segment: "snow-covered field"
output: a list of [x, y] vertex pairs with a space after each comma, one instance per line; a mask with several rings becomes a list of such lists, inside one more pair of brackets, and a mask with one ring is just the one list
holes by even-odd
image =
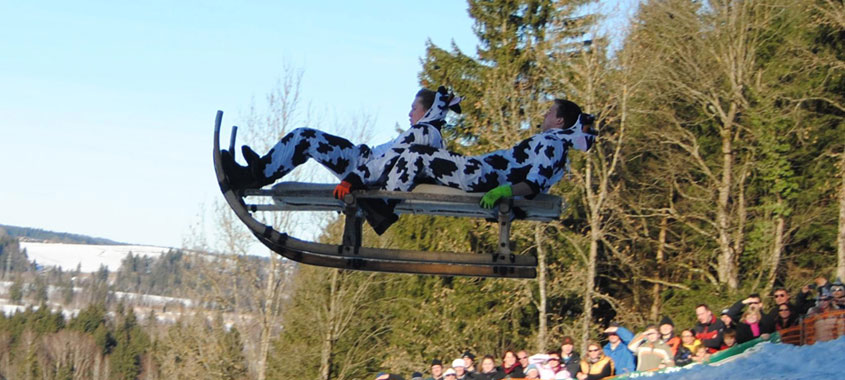
[[763, 343], [748, 351], [728, 361], [715, 363], [714, 365], [699, 365], [673, 373], [657, 374], [650, 376], [639, 376], [653, 380], [703, 380], [726, 379], [761, 380], [784, 379], [799, 379], [830, 380], [845, 379], [845, 335], [836, 340], [818, 343], [808, 346], [795, 346], [788, 344]]
[[65, 270], [74, 270], [79, 264], [82, 272], [96, 272], [101, 265], [105, 265], [111, 271], [117, 270], [120, 266], [121, 260], [131, 252], [134, 255], [157, 257], [166, 252], [171, 248], [148, 246], [126, 245], [97, 245], [25, 242], [21, 242], [20, 247], [26, 251], [30, 261], [34, 261], [43, 266], [57, 266]]

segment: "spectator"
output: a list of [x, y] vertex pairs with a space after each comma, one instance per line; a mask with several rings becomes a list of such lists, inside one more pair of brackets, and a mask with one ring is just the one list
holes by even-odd
[[779, 331], [783, 329], [799, 325], [799, 318], [798, 314], [794, 312], [794, 308], [792, 308], [787, 304], [779, 304], [775, 310], [778, 312], [774, 319], [774, 325], [776, 330]]
[[574, 340], [569, 336], [563, 336], [561, 343], [561, 351], [560, 353], [561, 363], [567, 370], [570, 374], [577, 373], [580, 367], [580, 356], [574, 349]]
[[529, 357], [529, 366], [534, 365], [537, 369], [539, 373], [538, 375], [540, 379], [554, 379], [554, 372], [546, 366], [550, 357], [548, 354], [536, 354]]
[[720, 350], [724, 350], [733, 347], [737, 342], [737, 332], [732, 329], [726, 329], [723, 334], [723, 342], [722, 346]]
[[561, 363], [560, 354], [556, 351], [552, 351], [548, 353], [549, 357], [547, 362], [547, 366], [553, 373], [552, 379], [558, 380], [563, 379], [569, 379], [573, 376], [568, 371]]
[[831, 285], [830, 290], [833, 298], [831, 302], [831, 308], [838, 310], [845, 310], [845, 284], [842, 283], [841, 279], [837, 278]]
[[731, 309], [727, 308], [721, 311], [720, 315], [720, 319], [726, 329], [729, 328], [733, 328], [735, 327], [734, 320], [731, 316], [730, 314], [730, 310]]
[[514, 378], [523, 378], [524, 376], [523, 368], [521, 364], [518, 360], [518, 356], [512, 350], [506, 350], [503, 356], [503, 360], [502, 367], [503, 378], [507, 379]]
[[704, 346], [700, 346], [693, 357], [693, 361], [697, 363], [702, 363], [708, 360], [709, 360], [710, 354], [708, 348]]
[[[736, 343], [744, 343], [762, 335], [764, 339], [768, 337], [768, 334], [774, 331], [774, 327], [762, 323], [761, 318], [761, 300], [758, 294], [752, 294], [746, 299], [736, 302], [729, 310], [731, 318], [735, 320]], [[748, 305], [748, 310], [740, 316], [745, 305]]]
[[540, 374], [538, 366], [535, 364], [530, 364], [526, 367], [525, 372], [525, 379], [540, 379]]
[[475, 355], [474, 355], [468, 350], [463, 353], [462, 358], [464, 360], [465, 364], [465, 368], [467, 373], [474, 373], [476, 372], [476, 368], [474, 367], [474, 363]]
[[481, 380], [496, 380], [503, 379], [504, 375], [501, 368], [496, 367], [494, 357], [491, 355], [486, 355], [482, 358], [481, 365], [481, 371], [476, 373], [476, 379]]
[[775, 305], [772, 310], [768, 313], [764, 314], [764, 319], [768, 319], [773, 326], [775, 321], [780, 315], [780, 308], [783, 304], [790, 309], [792, 315], [799, 315], [800, 312], [796, 305], [790, 302], [791, 301], [789, 292], [783, 287], [779, 287], [773, 292], [773, 296], [775, 303]]
[[703, 346], [707, 347], [708, 354], [718, 351], [721, 347], [722, 341], [722, 334], [725, 327], [721, 320], [717, 319], [706, 304], [700, 304], [695, 309], [698, 322], [694, 329], [696, 333], [696, 338], [700, 340]]
[[418, 372], [413, 372], [413, 374], [411, 376], [411, 380], [423, 380], [422, 373]]
[[522, 368], [524, 372], [529, 364], [529, 354], [524, 350], [519, 350], [521, 351], [517, 352], [517, 357]]
[[682, 343], [679, 345], [678, 350], [674, 357], [675, 366], [684, 366], [691, 363], [693, 360], [693, 353], [701, 346], [700, 342], [694, 336], [694, 331], [688, 329], [682, 331], [680, 336]]
[[682, 340], [682, 346], [687, 348], [693, 355], [697, 352], [698, 348], [702, 347], [701, 341], [695, 337], [695, 333], [694, 329], [687, 329], [682, 332], [681, 336]]
[[665, 343], [671, 348], [671, 354], [673, 358], [676, 354], [677, 350], [681, 343], [681, 339], [674, 334], [674, 325], [672, 321], [668, 316], [664, 316], [660, 323], [658, 327], [660, 335], [660, 339]]
[[604, 332], [609, 342], [603, 347], [604, 354], [611, 358], [614, 363], [615, 369], [617, 374], [622, 374], [634, 371], [636, 369], [634, 355], [627, 347], [634, 335], [634, 334], [625, 328], [615, 323], [611, 323], [609, 327]]
[[812, 308], [808, 311], [807, 316], [810, 317], [824, 313], [832, 310], [831, 306], [832, 296], [826, 288], [824, 289], [819, 289], [819, 294], [816, 306]]
[[465, 361], [461, 358], [453, 360], [452, 367], [456, 374], [457, 380], [469, 380], [474, 379], [474, 376], [466, 371], [466, 366]]
[[644, 331], [634, 336], [627, 347], [636, 354], [637, 360], [637, 371], [646, 371], [673, 366], [673, 361], [674, 355], [671, 354], [671, 348], [660, 340], [660, 335], [655, 325], [649, 325]]
[[444, 372], [444, 380], [456, 380], [457, 376], [456, 372], [454, 369], [450, 368]]
[[[814, 284], [807, 285], [803, 286], [800, 293], [797, 298], [796, 303], [800, 314], [808, 314], [813, 307], [818, 305], [818, 301], [823, 293], [829, 294], [831, 284], [829, 284], [826, 278], [822, 276], [817, 276], [814, 280]], [[811, 292], [814, 288], [818, 293], [815, 300], [815, 305], [811, 296]]]
[[442, 361], [439, 359], [433, 359], [430, 368], [431, 376], [425, 380], [444, 380]]
[[612, 359], [605, 355], [600, 345], [596, 342], [592, 341], [588, 343], [586, 356], [580, 363], [580, 370], [576, 376], [578, 380], [597, 380], [614, 375], [614, 365]]

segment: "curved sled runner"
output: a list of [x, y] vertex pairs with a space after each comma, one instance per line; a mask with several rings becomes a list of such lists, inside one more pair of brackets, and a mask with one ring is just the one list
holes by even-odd
[[[335, 268], [385, 272], [486, 277], [536, 278], [536, 257], [529, 255], [516, 255], [510, 252], [509, 234], [511, 221], [518, 215], [520, 219], [547, 221], [558, 218], [561, 211], [561, 198], [542, 194], [530, 201], [519, 199], [501, 203], [497, 210], [486, 210], [478, 206], [482, 193], [468, 193], [440, 186], [420, 185], [412, 192], [354, 191], [341, 201], [332, 197], [333, 185], [286, 182], [279, 183], [270, 189], [249, 189], [238, 191], [231, 188], [222, 164], [220, 145], [220, 130], [223, 112], [218, 110], [215, 121], [213, 161], [218, 183], [227, 202], [237, 216], [264, 245], [286, 258], [302, 263]], [[358, 208], [356, 199], [385, 198], [404, 200], [396, 208], [397, 213], [429, 214], [465, 217], [478, 217], [497, 220], [500, 228], [498, 252], [491, 254], [455, 253], [373, 248], [361, 246], [363, 212]], [[342, 245], [323, 244], [300, 240], [278, 231], [254, 218], [252, 213], [270, 211], [338, 211], [346, 214]], [[231, 133], [229, 151], [234, 153], [236, 126]], [[262, 197], [270, 197], [272, 203], [245, 203]]]

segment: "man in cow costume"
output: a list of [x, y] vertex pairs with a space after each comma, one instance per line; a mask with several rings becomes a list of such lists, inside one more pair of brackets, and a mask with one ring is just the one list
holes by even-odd
[[539, 193], [545, 193], [567, 173], [569, 164], [568, 151], [571, 147], [585, 152], [595, 143], [596, 133], [590, 128], [595, 118], [591, 115], [581, 113], [580, 107], [571, 101], [556, 99], [546, 114], [541, 126], [542, 131], [509, 149], [501, 150], [477, 156], [465, 156], [432, 146], [415, 145], [394, 148], [392, 168], [388, 171], [384, 189], [394, 191], [409, 191], [419, 182], [430, 182], [471, 192], [486, 192], [481, 201], [482, 207], [491, 208], [503, 197], [522, 196], [531, 198]]
[[241, 149], [248, 166], [242, 166], [235, 162], [231, 153], [225, 150], [221, 154], [225, 171], [228, 176], [231, 187], [236, 189], [257, 188], [274, 183], [311, 158], [330, 170], [335, 176], [344, 181], [335, 191], [335, 196], [341, 198], [353, 187], [359, 188], [371, 185], [382, 173], [372, 173], [366, 169], [368, 161], [383, 161], [383, 156], [394, 148], [408, 147], [413, 144], [435, 148], [444, 148], [440, 130], [445, 123], [445, 117], [449, 109], [460, 113], [460, 98], [456, 98], [441, 86], [437, 92], [425, 89], [420, 90], [415, 97], [409, 116], [411, 127], [394, 140], [371, 148], [365, 144], [355, 145], [346, 139], [311, 128], [298, 128], [285, 135], [266, 155], [260, 156], [245, 144]]

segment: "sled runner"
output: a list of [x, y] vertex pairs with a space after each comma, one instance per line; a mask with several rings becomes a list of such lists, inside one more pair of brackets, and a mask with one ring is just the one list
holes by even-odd
[[[237, 216], [264, 245], [284, 257], [301, 263], [345, 269], [402, 273], [487, 277], [532, 278], [536, 276], [537, 258], [531, 255], [517, 255], [511, 252], [509, 240], [511, 221], [515, 219], [546, 221], [557, 219], [561, 212], [561, 198], [541, 193], [534, 200], [507, 199], [491, 210], [480, 208], [479, 202], [484, 193], [467, 193], [453, 188], [431, 185], [419, 185], [411, 192], [395, 192], [376, 190], [353, 191], [341, 201], [332, 197], [334, 185], [291, 182], [281, 182], [271, 188], [236, 190], [231, 188], [222, 164], [220, 142], [222, 111], [218, 111], [215, 120], [213, 161], [219, 186], [227, 202]], [[403, 200], [396, 208], [396, 214], [418, 214], [493, 219], [499, 224], [498, 252], [487, 254], [436, 252], [375, 248], [362, 246], [363, 211], [357, 205], [357, 200], [370, 198], [395, 199]], [[338, 245], [311, 242], [297, 239], [260, 222], [252, 215], [259, 212], [275, 212], [279, 211], [336, 211], [344, 214], [345, 222], [342, 243]], [[229, 151], [234, 154], [236, 131], [234, 126], [230, 139]]]

